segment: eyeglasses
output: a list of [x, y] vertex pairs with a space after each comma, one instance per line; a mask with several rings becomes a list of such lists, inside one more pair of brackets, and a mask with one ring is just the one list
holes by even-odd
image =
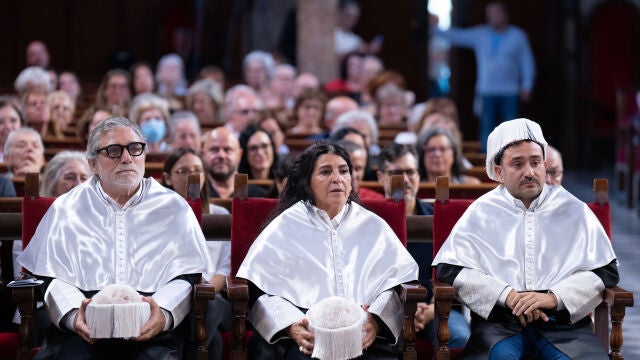
[[387, 172], [390, 176], [397, 175], [404, 176], [405, 174], [409, 177], [413, 176], [418, 173], [416, 169], [397, 169], [395, 170], [387, 170]]
[[143, 153], [147, 143], [139, 142], [133, 142], [126, 145], [114, 144], [106, 146], [97, 150], [97, 154], [98, 153], [105, 151], [108, 157], [114, 159], [121, 157], [125, 148], [127, 149], [128, 153], [132, 156], [139, 156]]
[[174, 171], [175, 174], [181, 177], [185, 177], [188, 175], [200, 175], [203, 173], [203, 169], [201, 168], [190, 169], [186, 168], [181, 168]]
[[427, 154], [433, 154], [437, 152], [444, 153], [449, 151], [453, 149], [450, 147], [423, 147], [423, 151]]
[[245, 115], [245, 116], [250, 114], [251, 113], [257, 113], [257, 109], [241, 109], [237, 111], [240, 114]]
[[257, 153], [259, 150], [266, 151], [271, 147], [271, 145], [266, 143], [262, 143], [262, 144], [255, 145], [251, 145], [247, 148], [250, 153]]
[[553, 179], [559, 178], [563, 173], [563, 171], [559, 169], [547, 169], [546, 174], [548, 176]]

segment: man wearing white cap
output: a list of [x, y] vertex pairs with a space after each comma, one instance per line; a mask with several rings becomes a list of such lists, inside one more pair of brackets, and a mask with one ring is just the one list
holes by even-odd
[[574, 197], [562, 187], [545, 185], [545, 151], [546, 143], [539, 125], [528, 119], [517, 119], [500, 124], [489, 136], [486, 169], [489, 177], [503, 184], [476, 200], [462, 216], [434, 259], [433, 266], [437, 266], [439, 280], [453, 283], [458, 299], [472, 310], [472, 334], [463, 354], [465, 359], [514, 359], [529, 358], [552, 359], [608, 359], [606, 352], [591, 330], [589, 313], [601, 302], [603, 288], [617, 284], [619, 279], [615, 255], [608, 238], [599, 221], [583, 202]]

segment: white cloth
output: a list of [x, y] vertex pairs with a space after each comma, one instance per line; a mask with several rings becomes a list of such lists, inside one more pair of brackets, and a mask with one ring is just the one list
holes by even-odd
[[[296, 307], [307, 309], [321, 300], [333, 296], [340, 296], [360, 304], [370, 304], [369, 311], [380, 316], [396, 336], [401, 326], [402, 312], [396, 312], [399, 301], [396, 294], [384, 296], [384, 300], [396, 300], [394, 310], [376, 303], [386, 291], [401, 283], [416, 280], [418, 275], [418, 266], [386, 222], [376, 215], [355, 203], [345, 206], [340, 214], [330, 220], [326, 212], [299, 202], [288, 209], [270, 223], [252, 245], [236, 276], [249, 280], [267, 294], [259, 299], [270, 299], [262, 312], [260, 303], [252, 307], [250, 318], [255, 327], [257, 322], [269, 324], [270, 328], [257, 329], [266, 340], [271, 340], [265, 332], [272, 333], [278, 329], [272, 326], [290, 325], [293, 321], [285, 324], [277, 318], [269, 320], [261, 317], [275, 317], [274, 313], [287, 306], [278, 300], [271, 300], [274, 295], [295, 306], [289, 307], [293, 312]], [[300, 320], [301, 314], [298, 310], [299, 314], [289, 316]], [[274, 307], [272, 302], [278, 302]]]
[[334, 34], [334, 45], [336, 54], [341, 55], [345, 55], [356, 51], [360, 47], [363, 42], [362, 38], [354, 33], [350, 31], [345, 31], [340, 28], [336, 28]]
[[459, 274], [453, 284], [461, 301], [475, 312], [486, 318], [506, 287], [512, 286], [516, 291], [552, 290], [563, 302], [573, 321], [578, 320], [592, 310], [584, 304], [596, 304], [605, 285], [591, 270], [604, 266], [616, 259], [612, 246], [600, 222], [585, 203], [576, 198], [560, 186], [550, 186], [545, 184], [540, 195], [527, 209], [520, 200], [514, 198], [504, 186], [500, 186], [473, 202], [459, 220], [434, 259], [433, 265], [444, 263], [466, 267]]
[[487, 141], [486, 171], [489, 178], [496, 181], [500, 181], [495, 172], [494, 167], [495, 163], [494, 158], [504, 147], [516, 141], [531, 140], [538, 142], [546, 149], [547, 142], [544, 138], [541, 128], [538, 124], [528, 119], [522, 118], [506, 121], [497, 126], [490, 134]]
[[45, 298], [53, 322], [57, 325], [64, 315], [81, 304], [78, 300], [85, 298], [79, 290], [87, 291], [100, 290], [108, 285], [118, 283], [126, 284], [141, 292], [152, 293], [159, 306], [170, 312], [177, 326], [189, 310], [190, 285], [185, 280], [171, 280], [180, 275], [210, 272], [213, 268], [201, 229], [189, 205], [173, 191], [165, 188], [151, 178], [142, 180], [140, 188], [122, 208], [104, 193], [97, 179], [93, 178], [56, 199], [41, 221], [30, 243], [19, 258], [21, 265], [36, 275], [55, 278], [48, 289]]

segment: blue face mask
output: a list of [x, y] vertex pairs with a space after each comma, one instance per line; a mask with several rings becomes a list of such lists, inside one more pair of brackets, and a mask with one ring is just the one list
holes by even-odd
[[163, 119], [153, 118], [147, 121], [140, 126], [142, 133], [146, 139], [150, 143], [158, 143], [164, 138], [166, 130], [166, 125]]

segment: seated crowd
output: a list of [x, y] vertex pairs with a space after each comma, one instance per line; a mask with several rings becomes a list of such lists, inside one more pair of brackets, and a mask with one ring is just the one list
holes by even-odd
[[[250, 197], [279, 197], [280, 206], [240, 268], [239, 276], [250, 280], [252, 309], [249, 318], [257, 332], [250, 345], [256, 359], [310, 357], [315, 347], [304, 312], [326, 296], [339, 295], [366, 306], [363, 346], [373, 358], [391, 358], [400, 333], [397, 295], [389, 288], [406, 281], [418, 280], [429, 292], [415, 315], [417, 335], [431, 341], [435, 338], [431, 283], [432, 244], [412, 243], [403, 249], [385, 224], [360, 206], [360, 199], [390, 199], [391, 175], [403, 175], [405, 183], [404, 197], [407, 215], [433, 215], [431, 201], [418, 198], [420, 183], [434, 183], [437, 176], [447, 176], [452, 184], [479, 184], [482, 179], [469, 174], [482, 154], [465, 152], [456, 105], [449, 99], [437, 98], [416, 104], [400, 73], [388, 69], [373, 55], [349, 54], [346, 78], [360, 86], [337, 86], [335, 81], [324, 85], [312, 74], [300, 73], [290, 64], [277, 64], [269, 53], [254, 51], [245, 56], [243, 81], [230, 87], [221, 69], [206, 67], [190, 86], [180, 57], [174, 53], [161, 57], [155, 73], [149, 63], [136, 63], [130, 70], [111, 69], [93, 93], [70, 71], [58, 73], [47, 67], [29, 66], [15, 79], [15, 94], [0, 94], [0, 151], [2, 196], [15, 196], [25, 173], [40, 172], [42, 196], [63, 196], [46, 215], [32, 242], [16, 260], [31, 273], [48, 279], [45, 304], [52, 322], [44, 350], [38, 356], [54, 355], [82, 359], [81, 351], [119, 356], [124, 353], [180, 359], [178, 339], [189, 336], [183, 321], [189, 312], [186, 293], [199, 272], [223, 294], [230, 271], [230, 248], [227, 242], [206, 242], [193, 217], [177, 212], [187, 206], [175, 194], [186, 198], [188, 175], [199, 175], [203, 214], [229, 214], [228, 209], [213, 204], [212, 198], [229, 199], [234, 195], [234, 174], [248, 173]], [[101, 341], [91, 337], [85, 322], [86, 308], [95, 292], [114, 282], [125, 282], [141, 293], [151, 309], [151, 318], [134, 342]], [[50, 234], [63, 236], [65, 251], [77, 251], [73, 242], [97, 228], [103, 229], [106, 243], [112, 236], [127, 255], [99, 247], [99, 239], [81, 245], [95, 250], [92, 274], [70, 274], [64, 261], [79, 261], [73, 256], [64, 259], [51, 255], [59, 250]], [[209, 305], [207, 327], [210, 359], [222, 358], [220, 332], [230, 329], [231, 308], [224, 296], [217, 296]], [[319, 291], [305, 294], [305, 284], [297, 283], [283, 290], [277, 272], [291, 274], [287, 261], [314, 263], [319, 258], [318, 271], [304, 281], [320, 281]], [[338, 250], [354, 264], [331, 256], [331, 246], [306, 249], [299, 243], [287, 243], [283, 230], [324, 241], [318, 229], [345, 241]], [[472, 333], [470, 323], [460, 311], [450, 315], [451, 347], [464, 347]], [[177, 229], [173, 221], [183, 224], [185, 244], [180, 244], [180, 256], [171, 253], [173, 247], [149, 246], [136, 255], [130, 253], [139, 245], [174, 241], [166, 235]], [[553, 155], [553, 169], [541, 178], [557, 186], [563, 177], [560, 154], [548, 147], [550, 160]], [[368, 234], [385, 247], [385, 257], [357, 248]], [[327, 282], [332, 261], [351, 274], [350, 278]], [[499, 301], [511, 310], [516, 302], [523, 297], [506, 292]], [[369, 289], [356, 290], [361, 279], [381, 283]], [[549, 299], [558, 311], [563, 310], [559, 292]], [[89, 224], [79, 226], [75, 219], [82, 211]], [[158, 220], [144, 223], [129, 222], [134, 217]], [[270, 256], [285, 259], [276, 268]], [[615, 264], [612, 253], [601, 266]], [[362, 223], [357, 227], [340, 226], [341, 222]], [[458, 263], [446, 258], [439, 261], [459, 267]], [[367, 81], [360, 79], [368, 62]], [[105, 259], [116, 263], [116, 269], [106, 265]], [[375, 264], [365, 270], [357, 264]], [[98, 215], [110, 218], [106, 224]]]

